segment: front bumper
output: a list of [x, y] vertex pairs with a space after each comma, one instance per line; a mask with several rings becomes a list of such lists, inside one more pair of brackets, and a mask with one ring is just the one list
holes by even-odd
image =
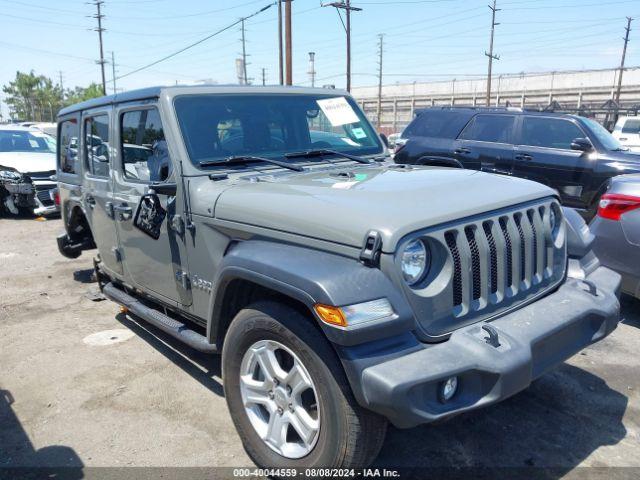
[[[425, 344], [409, 353], [364, 368], [359, 374], [361, 384], [358, 399], [366, 407], [388, 418], [398, 427], [410, 427], [439, 420], [505, 399], [528, 387], [532, 381], [587, 346], [605, 337], [616, 328], [619, 318], [619, 305], [620, 275], [606, 268], [600, 266], [584, 280], [570, 278], [555, 292], [528, 305], [492, 321], [479, 323], [457, 330], [443, 343], [429, 345]], [[439, 401], [440, 385], [451, 376], [458, 376], [458, 390], [448, 403]], [[500, 346], [494, 347], [486, 342], [487, 333], [481, 327], [490, 324], [498, 334]]]

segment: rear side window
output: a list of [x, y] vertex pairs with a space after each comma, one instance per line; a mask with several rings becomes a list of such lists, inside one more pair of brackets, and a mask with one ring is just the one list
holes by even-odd
[[87, 168], [90, 174], [102, 177], [108, 177], [110, 169], [109, 164], [109, 117], [106, 115], [100, 115], [86, 119], [84, 123], [84, 133], [85, 137], [84, 148]]
[[125, 178], [144, 182], [155, 181], [166, 181], [172, 173], [172, 166], [169, 156], [164, 132], [159, 113], [156, 108], [127, 111], [121, 115], [121, 137], [122, 167]]
[[636, 134], [640, 133], [640, 119], [627, 119], [622, 128], [622, 133], [625, 133]]
[[568, 120], [539, 117], [525, 117], [523, 120], [521, 145], [563, 149], [571, 149], [572, 140], [586, 136], [581, 129]]
[[476, 115], [468, 125], [464, 129], [459, 138], [466, 140], [470, 140], [499, 143], [510, 143], [511, 132], [515, 117], [511, 115]]
[[79, 133], [79, 125], [77, 119], [71, 119], [60, 122], [58, 137], [58, 162], [60, 171], [69, 174], [77, 174], [78, 145]]
[[402, 134], [402, 138], [421, 137], [450, 138], [455, 138], [460, 132], [470, 117], [469, 113], [446, 110], [426, 110], [419, 114], [407, 127]]

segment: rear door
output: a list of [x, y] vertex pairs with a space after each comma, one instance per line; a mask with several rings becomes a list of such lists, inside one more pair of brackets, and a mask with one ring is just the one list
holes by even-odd
[[559, 193], [565, 205], [577, 208], [585, 208], [586, 206], [582, 198], [584, 189], [589, 179], [589, 172], [597, 162], [596, 158], [591, 159], [589, 155], [596, 155], [571, 149], [572, 139], [589, 137], [576, 122], [568, 118], [549, 117], [534, 115], [524, 115], [519, 129], [518, 140], [515, 150], [514, 160], [514, 175], [542, 183], [556, 189]]
[[455, 157], [466, 168], [474, 169], [497, 174], [511, 175], [513, 165], [513, 138], [516, 115], [490, 114], [478, 114], [468, 123], [457, 139], [454, 151]]
[[185, 240], [187, 233], [183, 222], [184, 205], [182, 187], [179, 181], [176, 196], [157, 194], [162, 207], [166, 212], [166, 217], [160, 226], [160, 236], [156, 239], [134, 226], [134, 217], [142, 196], [149, 193], [151, 183], [175, 182], [180, 177], [176, 174], [169, 152], [159, 111], [155, 102], [146, 101], [118, 106], [115, 111], [116, 155], [114, 178], [114, 208], [120, 248], [123, 254], [126, 276], [133, 284], [159, 296], [161, 300], [186, 306], [192, 305], [192, 296], [187, 277], [188, 267]]
[[82, 138], [80, 147], [82, 152], [82, 161], [84, 172], [83, 178], [82, 201], [87, 218], [104, 267], [117, 274], [123, 274], [122, 259], [119, 249], [113, 215], [113, 183], [111, 163], [112, 153], [110, 134], [110, 125], [112, 108], [85, 112], [82, 117]]

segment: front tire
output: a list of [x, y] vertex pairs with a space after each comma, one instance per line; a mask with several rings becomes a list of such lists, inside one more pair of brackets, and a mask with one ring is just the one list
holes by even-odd
[[309, 319], [294, 309], [276, 302], [260, 302], [239, 312], [232, 322], [227, 332], [222, 353], [224, 389], [229, 410], [247, 453], [258, 466], [266, 468], [299, 467], [324, 467], [347, 468], [365, 467], [375, 459], [383, 443], [387, 424], [386, 419], [359, 406], [354, 398], [336, 354], [324, 336]]

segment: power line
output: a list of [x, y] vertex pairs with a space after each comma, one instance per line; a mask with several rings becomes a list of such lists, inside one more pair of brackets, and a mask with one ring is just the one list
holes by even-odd
[[250, 15], [244, 17], [226, 26], [203, 38], [177, 51], [163, 57], [155, 61], [117, 77], [118, 80], [129, 76], [151, 67], [165, 61], [210, 39], [234, 27], [244, 20], [251, 18], [265, 11], [272, 6], [276, 4], [274, 2], [263, 7], [259, 10]]

